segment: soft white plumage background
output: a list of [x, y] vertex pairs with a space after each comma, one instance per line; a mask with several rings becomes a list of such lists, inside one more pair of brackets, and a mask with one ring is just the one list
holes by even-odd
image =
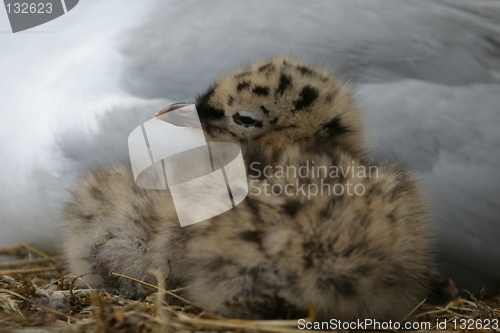
[[127, 159], [126, 139], [130, 131], [171, 101], [189, 101], [225, 72], [255, 60], [283, 54], [335, 68], [345, 79], [349, 79], [366, 114], [370, 143], [376, 156], [395, 158], [406, 164], [427, 187], [435, 216], [439, 267], [454, 278], [458, 285], [476, 292], [485, 284], [492, 292], [500, 281], [500, 1], [411, 1], [389, 0], [357, 1], [267, 1], [239, 2], [226, 0], [205, 2], [172, 0], [163, 2], [108, 0], [98, 2], [82, 1], [69, 13], [53, 21], [22, 33], [12, 34], [4, 11], [0, 10], [0, 211], [0, 247], [27, 241], [46, 250], [55, 250], [60, 242], [57, 216], [66, 191], [80, 174], [99, 165]]

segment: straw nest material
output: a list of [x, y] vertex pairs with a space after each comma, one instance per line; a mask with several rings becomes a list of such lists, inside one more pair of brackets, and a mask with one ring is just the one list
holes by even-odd
[[[150, 287], [150, 293], [141, 299], [132, 300], [109, 293], [88, 288], [77, 288], [74, 282], [77, 277], [65, 274], [62, 259], [42, 252], [26, 244], [13, 247], [0, 249], [0, 253], [12, 260], [0, 261], [0, 332], [187, 332], [302, 332], [296, 320], [239, 320], [223, 318], [206, 312], [185, 300], [183, 306], [170, 306], [165, 300], [165, 294], [175, 295], [177, 290], [169, 291], [162, 288], [165, 277], [157, 276], [159, 282], [156, 286], [141, 282]], [[411, 332], [421, 332], [431, 330], [456, 330], [480, 332], [500, 332], [500, 315], [500, 298], [482, 294], [481, 297], [457, 298], [445, 305], [438, 306], [427, 304], [425, 300], [404, 318], [400, 322], [421, 323], [429, 323]], [[314, 321], [314, 309], [310, 308], [309, 317], [301, 322]], [[380, 329], [373, 327], [363, 327], [364, 331], [372, 331]], [[383, 329], [383, 331], [404, 331], [404, 329], [397, 330]], [[350, 330], [341, 329], [344, 333]]]

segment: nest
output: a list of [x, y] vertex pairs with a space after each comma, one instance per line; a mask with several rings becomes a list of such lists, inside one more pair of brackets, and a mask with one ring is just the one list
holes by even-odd
[[[165, 279], [157, 275], [158, 285], [152, 285], [142, 281], [138, 282], [150, 287], [150, 293], [139, 300], [133, 300], [89, 288], [76, 288], [75, 281], [79, 278], [65, 274], [62, 259], [42, 252], [26, 244], [13, 247], [0, 249], [0, 254], [8, 256], [13, 260], [0, 262], [0, 332], [32, 332], [35, 327], [37, 332], [222, 332], [303, 332], [298, 326], [298, 320], [246, 320], [228, 319], [206, 312], [185, 300], [183, 306], [171, 306], [165, 300], [165, 294], [176, 297], [176, 290], [165, 290], [162, 286]], [[493, 323], [497, 322], [500, 327], [500, 298], [482, 294], [478, 299], [472, 295], [468, 298], [457, 298], [445, 305], [430, 305], [423, 301], [400, 322], [428, 323], [413, 332], [432, 330], [457, 330], [481, 332], [500, 331]], [[309, 315], [304, 321], [314, 322], [314, 309], [310, 306]], [[364, 331], [377, 331], [372, 327], [365, 327]], [[385, 332], [398, 330], [384, 329]]]

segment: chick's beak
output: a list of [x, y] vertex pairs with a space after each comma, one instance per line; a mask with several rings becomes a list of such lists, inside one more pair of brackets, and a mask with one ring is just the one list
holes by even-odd
[[199, 119], [196, 108], [195, 104], [190, 102], [184, 102], [180, 103], [175, 103], [168, 106], [156, 113], [156, 118], [158, 119], [180, 127], [187, 127], [202, 128], [202, 125]]
[[192, 105], [193, 104], [195, 104], [191, 102], [180, 102], [178, 103], [174, 103], [164, 108], [158, 112], [156, 113], [156, 117], [160, 117], [159, 116], [168, 112], [172, 111]]

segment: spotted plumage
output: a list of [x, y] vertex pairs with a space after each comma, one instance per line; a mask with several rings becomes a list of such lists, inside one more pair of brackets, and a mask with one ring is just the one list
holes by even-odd
[[[356, 154], [363, 151], [363, 137], [361, 116], [347, 87], [332, 76], [328, 71], [285, 58], [279, 58], [262, 63], [258, 63], [227, 76], [212, 86], [196, 100], [196, 105], [201, 121], [205, 123], [205, 130], [209, 139], [224, 141], [234, 141], [242, 144], [249, 143], [269, 144], [275, 147], [283, 147], [290, 143], [300, 142], [306, 144], [322, 145], [326, 149], [341, 147]], [[263, 125], [257, 128], [250, 124], [242, 127], [233, 120], [241, 114], [251, 117]]]
[[202, 308], [229, 317], [256, 318], [296, 317], [305, 316], [311, 304], [320, 318], [350, 320], [360, 318], [401, 320], [423, 297], [430, 261], [429, 225], [425, 201], [418, 187], [408, 174], [389, 163], [377, 163], [363, 157], [362, 131], [359, 112], [346, 88], [327, 72], [289, 59], [280, 58], [256, 64], [229, 75], [212, 86], [195, 101], [208, 141], [232, 141], [241, 146], [248, 174], [249, 196], [233, 209], [203, 222], [181, 228], [168, 190], [147, 190], [136, 187], [129, 166], [117, 166], [88, 175], [74, 190], [66, 205], [64, 220], [67, 232], [64, 247], [70, 271], [76, 275], [91, 273], [81, 278], [90, 285], [112, 287], [129, 296], [139, 296], [145, 287], [111, 274], [116, 272], [154, 283], [155, 279], [147, 270], [154, 267], [167, 277], [168, 288], [184, 287], [180, 295]]

